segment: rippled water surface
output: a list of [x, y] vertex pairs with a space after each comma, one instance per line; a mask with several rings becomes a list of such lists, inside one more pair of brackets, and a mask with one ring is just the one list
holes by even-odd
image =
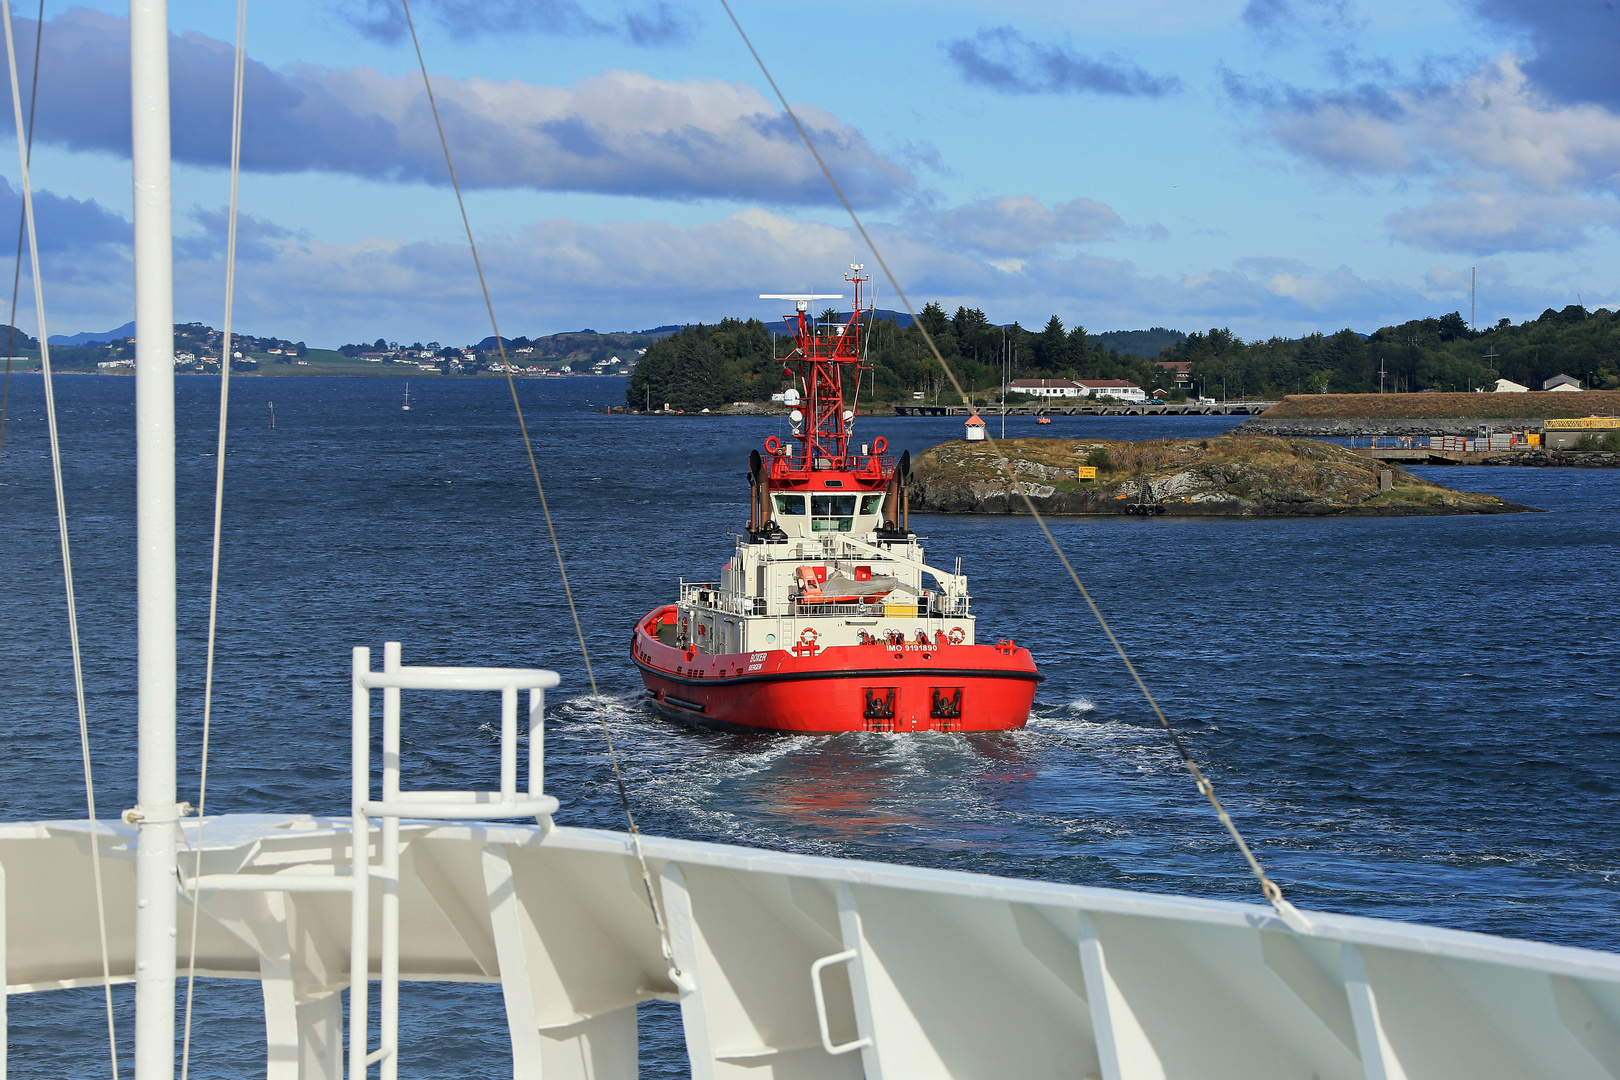
[[[1025, 518], [917, 516], [934, 560], [964, 559], [983, 638], [1013, 637], [1032, 649], [1046, 677], [1028, 728], [1000, 735], [736, 736], [671, 727], [646, 710], [625, 646], [634, 618], [672, 597], [675, 579], [714, 576], [746, 511], [746, 454], [779, 420], [607, 417], [593, 408], [622, 398], [622, 380], [572, 379], [519, 384], [602, 695], [592, 701], [504, 382], [416, 381], [408, 414], [392, 379], [238, 379], [234, 385], [210, 811], [347, 813], [348, 648], [401, 639], [407, 662], [545, 665], [563, 673], [548, 726], [548, 783], [566, 824], [621, 826], [597, 717], [605, 714], [621, 752], [638, 820], [656, 834], [1096, 885], [1254, 901], [1258, 891], [1039, 533]], [[1297, 905], [1620, 950], [1616, 584], [1620, 471], [1424, 469], [1445, 484], [1497, 494], [1547, 513], [1489, 517], [1299, 520], [1057, 519], [1052, 528], [1264, 862]], [[0, 613], [0, 803], [8, 820], [84, 816], [71, 678], [39, 379], [14, 377], [0, 473], [6, 556]], [[134, 802], [133, 379], [70, 375], [57, 384], [100, 806], [108, 817]], [[195, 788], [217, 380], [179, 381], [183, 799]], [[488, 987], [410, 988], [407, 1075], [509, 1076], [499, 992]], [[12, 999], [11, 1064], [17, 1076], [86, 1074], [105, 1065], [96, 991]], [[488, 702], [407, 700], [408, 753], [434, 786], [491, 785], [496, 765]], [[198, 1076], [241, 1075], [263, 1060], [256, 987], [209, 982], [200, 987]], [[1058, 418], [1050, 428], [1010, 418], [1007, 434], [1131, 438], [1216, 435], [1237, 418]], [[913, 453], [961, 432], [955, 419], [862, 422]], [[645, 1074], [683, 1076], [668, 1009], [649, 1009]]]

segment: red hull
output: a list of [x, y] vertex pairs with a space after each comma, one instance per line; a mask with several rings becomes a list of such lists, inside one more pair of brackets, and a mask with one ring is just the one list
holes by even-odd
[[826, 648], [804, 656], [786, 650], [709, 656], [668, 645], [648, 631], [672, 607], [652, 612], [636, 626], [631, 652], [661, 713], [676, 720], [720, 727], [814, 733], [857, 731], [989, 731], [1021, 728], [1027, 721], [1039, 676], [1029, 651], [1012, 645], [876, 644]]

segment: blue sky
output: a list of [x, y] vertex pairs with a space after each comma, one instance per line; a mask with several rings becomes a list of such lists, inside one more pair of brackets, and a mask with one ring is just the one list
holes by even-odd
[[[1142, 0], [1136, 3], [825, 2], [814, 7], [736, 0], [734, 9], [858, 205], [914, 301], [980, 307], [995, 320], [1040, 325], [1052, 314], [1092, 329], [1228, 326], [1247, 337], [1383, 325], [1467, 307], [1470, 267], [1478, 267], [1478, 323], [1574, 304], [1618, 306], [1615, 187], [1620, 180], [1620, 14], [1606, 0]], [[681, 0], [417, 0], [415, 10], [505, 333], [510, 336], [779, 314], [756, 293], [837, 289], [850, 258], [870, 262], [719, 5]], [[238, 325], [326, 346], [359, 339], [474, 341], [489, 331], [408, 38], [387, 0], [250, 4]], [[34, 172], [51, 332], [109, 329], [131, 315], [125, 6], [47, 4]], [[220, 323], [232, 4], [172, 0], [178, 319]], [[15, 133], [1, 168], [0, 221], [16, 219]], [[32, 55], [34, 6], [15, 13], [22, 53]], [[18, 323], [33, 329], [26, 293]]]

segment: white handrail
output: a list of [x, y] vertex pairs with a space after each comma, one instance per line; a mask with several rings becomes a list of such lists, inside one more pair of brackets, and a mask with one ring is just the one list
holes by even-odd
[[859, 955], [855, 949], [848, 949], [839, 953], [823, 957], [813, 962], [810, 969], [810, 975], [821, 1040], [824, 1049], [830, 1055], [841, 1055], [872, 1045], [871, 1037], [864, 1037], [842, 1044], [832, 1043], [821, 977], [822, 970], [831, 964], [851, 962]]
[[[544, 691], [560, 684], [557, 672], [541, 669], [402, 665], [399, 642], [386, 642], [383, 671], [372, 671], [369, 648], [353, 649], [352, 684], [352, 802], [351, 869], [343, 884], [325, 887], [351, 891], [351, 933], [349, 1034], [350, 1076], [364, 1077], [369, 1064], [380, 1063], [379, 1080], [395, 1080], [398, 1069], [398, 1004], [400, 945], [399, 883], [401, 818], [448, 820], [497, 820], [532, 817], [547, 828], [559, 801], [544, 794]], [[498, 791], [406, 790], [401, 787], [400, 690], [495, 691], [501, 694], [500, 787]], [[379, 973], [379, 1047], [369, 1051], [369, 891], [373, 877], [382, 883]], [[371, 752], [371, 691], [383, 690], [383, 758], [382, 799], [372, 799]], [[518, 694], [528, 690], [528, 776], [525, 790], [518, 790]], [[369, 855], [370, 819], [381, 820], [380, 865], [373, 867]], [[219, 883], [226, 888], [244, 888], [240, 875], [220, 876], [235, 879]]]

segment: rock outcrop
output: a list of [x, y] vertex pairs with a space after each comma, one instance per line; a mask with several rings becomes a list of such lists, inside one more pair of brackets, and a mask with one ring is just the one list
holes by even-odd
[[[957, 441], [936, 446], [913, 461], [911, 508], [917, 512], [1026, 513], [1025, 494], [1042, 514], [1061, 515], [1149, 513], [1176, 516], [1392, 516], [1523, 512], [1529, 509], [1493, 496], [1453, 491], [1334, 444], [1312, 440], [1248, 436], [1229, 436], [1207, 440], [1179, 439], [1133, 442], [1057, 439], [1017, 439], [995, 443]], [[1080, 466], [1096, 467], [1096, 479], [1078, 479]], [[1389, 490], [1381, 490], [1380, 472], [1391, 472]]]

